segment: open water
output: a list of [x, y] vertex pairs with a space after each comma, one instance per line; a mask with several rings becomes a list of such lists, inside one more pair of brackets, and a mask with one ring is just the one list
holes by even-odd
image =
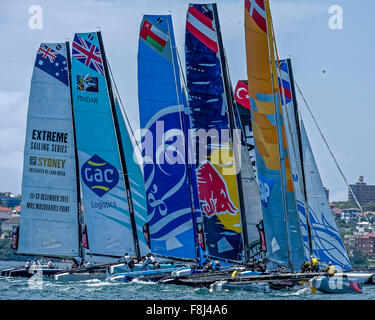
[[[306, 287], [291, 291], [274, 291], [270, 293], [253, 293], [246, 291], [239, 290], [210, 293], [208, 289], [202, 288], [193, 288], [185, 286], [165, 285], [136, 281], [128, 283], [123, 283], [109, 282], [98, 280], [92, 280], [64, 283], [51, 280], [12, 278], [0, 277], [0, 299], [5, 300], [202, 300], [304, 300], [375, 300], [375, 285], [369, 285], [363, 286], [363, 293], [359, 294], [352, 294], [332, 295], [320, 293], [312, 294], [310, 288]], [[22, 265], [22, 262], [18, 262], [0, 261], [0, 270], [10, 267]]]

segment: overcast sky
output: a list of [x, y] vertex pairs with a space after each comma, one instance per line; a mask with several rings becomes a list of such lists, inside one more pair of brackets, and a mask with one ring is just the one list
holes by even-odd
[[[374, 68], [373, 57], [375, 42], [373, 35], [375, 2], [371, 0], [270, 0], [280, 58], [292, 58], [295, 77], [311, 107], [316, 118], [342, 169], [350, 182], [354, 183], [360, 175], [364, 175], [366, 183], [375, 184], [374, 158], [375, 154], [374, 115]], [[177, 45], [183, 61], [184, 54], [185, 18], [189, 0], [124, 0], [120, 1], [68, 0], [61, 1], [47, 0], [18, 1], [0, 0], [0, 177], [0, 191], [21, 192], [22, 171], [27, 109], [31, 78], [36, 51], [41, 42], [59, 42], [72, 39], [75, 32], [89, 32], [101, 29], [107, 56], [112, 68], [117, 85], [133, 127], [138, 127], [137, 76], [137, 55], [139, 27], [143, 14], [172, 14]], [[224, 43], [233, 84], [247, 77], [245, 55], [243, 0], [222, 0], [217, 2]], [[324, 185], [330, 189], [330, 200], [347, 200], [347, 188], [299, 97], [299, 103]], [[343, 28], [334, 30], [329, 27], [329, 7], [339, 5], [343, 10]], [[43, 29], [32, 29], [28, 26], [32, 14], [28, 12], [31, 5], [39, 5], [43, 11]], [[201, 0], [202, 4], [213, 2]]]

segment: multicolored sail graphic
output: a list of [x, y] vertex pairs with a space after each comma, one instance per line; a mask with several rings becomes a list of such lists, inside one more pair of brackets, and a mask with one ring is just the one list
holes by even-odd
[[[137, 254], [132, 231], [132, 225], [127, 198], [127, 194], [120, 154], [118, 139], [115, 129], [114, 116], [112, 112], [107, 80], [109, 76], [104, 71], [104, 55], [99, 40], [100, 32], [75, 34], [73, 44], [72, 75], [72, 88], [74, 116], [76, 127], [77, 146], [80, 168], [84, 210], [90, 254], [107, 256], [122, 257], [126, 251], [132, 255]], [[95, 84], [96, 90], [87, 90], [87, 86], [82, 87], [81, 83], [82, 77], [90, 76], [90, 82]]]
[[[216, 130], [210, 141], [200, 141], [202, 149], [207, 151], [207, 158], [199, 160], [200, 155], [196, 154], [196, 163], [199, 195], [203, 216], [207, 253], [212, 256], [228, 259], [237, 260], [241, 259], [243, 247], [242, 242], [241, 214], [233, 156], [232, 141], [225, 141], [221, 134], [225, 131], [230, 129], [228, 116], [227, 103], [225, 97], [223, 73], [219, 52], [218, 39], [212, 4], [190, 4], [187, 15], [186, 26], [185, 48], [187, 83], [191, 124], [191, 128], [209, 133], [210, 128]], [[221, 156], [223, 151], [229, 153], [229, 157], [225, 159]]]
[[258, 171], [258, 179], [260, 188], [264, 225], [266, 236], [268, 255], [271, 261], [278, 265], [289, 266], [298, 270], [304, 259], [304, 255], [298, 222], [297, 209], [295, 200], [287, 146], [280, 105], [280, 91], [278, 87], [275, 63], [274, 45], [271, 27], [271, 22], [268, 3], [263, 0], [250, 1], [245, 0], [245, 27], [247, 62], [249, 92], [251, 113], [256, 149], [256, 163]]
[[[138, 54], [138, 78], [140, 126], [144, 131], [142, 146], [144, 165], [144, 175], [151, 246], [152, 252], [163, 256], [191, 259], [197, 259], [196, 234], [197, 208], [194, 204], [194, 200], [188, 164], [185, 141], [186, 126], [189, 122], [185, 113], [187, 106], [180, 80], [179, 69], [171, 16], [145, 15], [141, 23]], [[159, 41], [157, 46], [149, 37], [155, 41]], [[148, 34], [145, 38], [146, 29]]]

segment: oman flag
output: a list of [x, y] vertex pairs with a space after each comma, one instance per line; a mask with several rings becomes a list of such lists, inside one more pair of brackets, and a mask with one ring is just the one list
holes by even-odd
[[140, 37], [150, 44], [151, 45], [160, 52], [163, 52], [169, 38], [167, 34], [150, 23], [149, 21], [145, 20], [141, 29], [140, 33]]

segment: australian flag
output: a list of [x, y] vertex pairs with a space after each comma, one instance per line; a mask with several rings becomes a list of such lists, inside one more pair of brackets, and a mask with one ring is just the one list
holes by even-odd
[[68, 78], [67, 61], [65, 56], [58, 52], [63, 48], [60, 44], [53, 48], [48, 46], [42, 43], [37, 53], [37, 57], [36, 59], [35, 66], [52, 76], [66, 85], [68, 85]]

